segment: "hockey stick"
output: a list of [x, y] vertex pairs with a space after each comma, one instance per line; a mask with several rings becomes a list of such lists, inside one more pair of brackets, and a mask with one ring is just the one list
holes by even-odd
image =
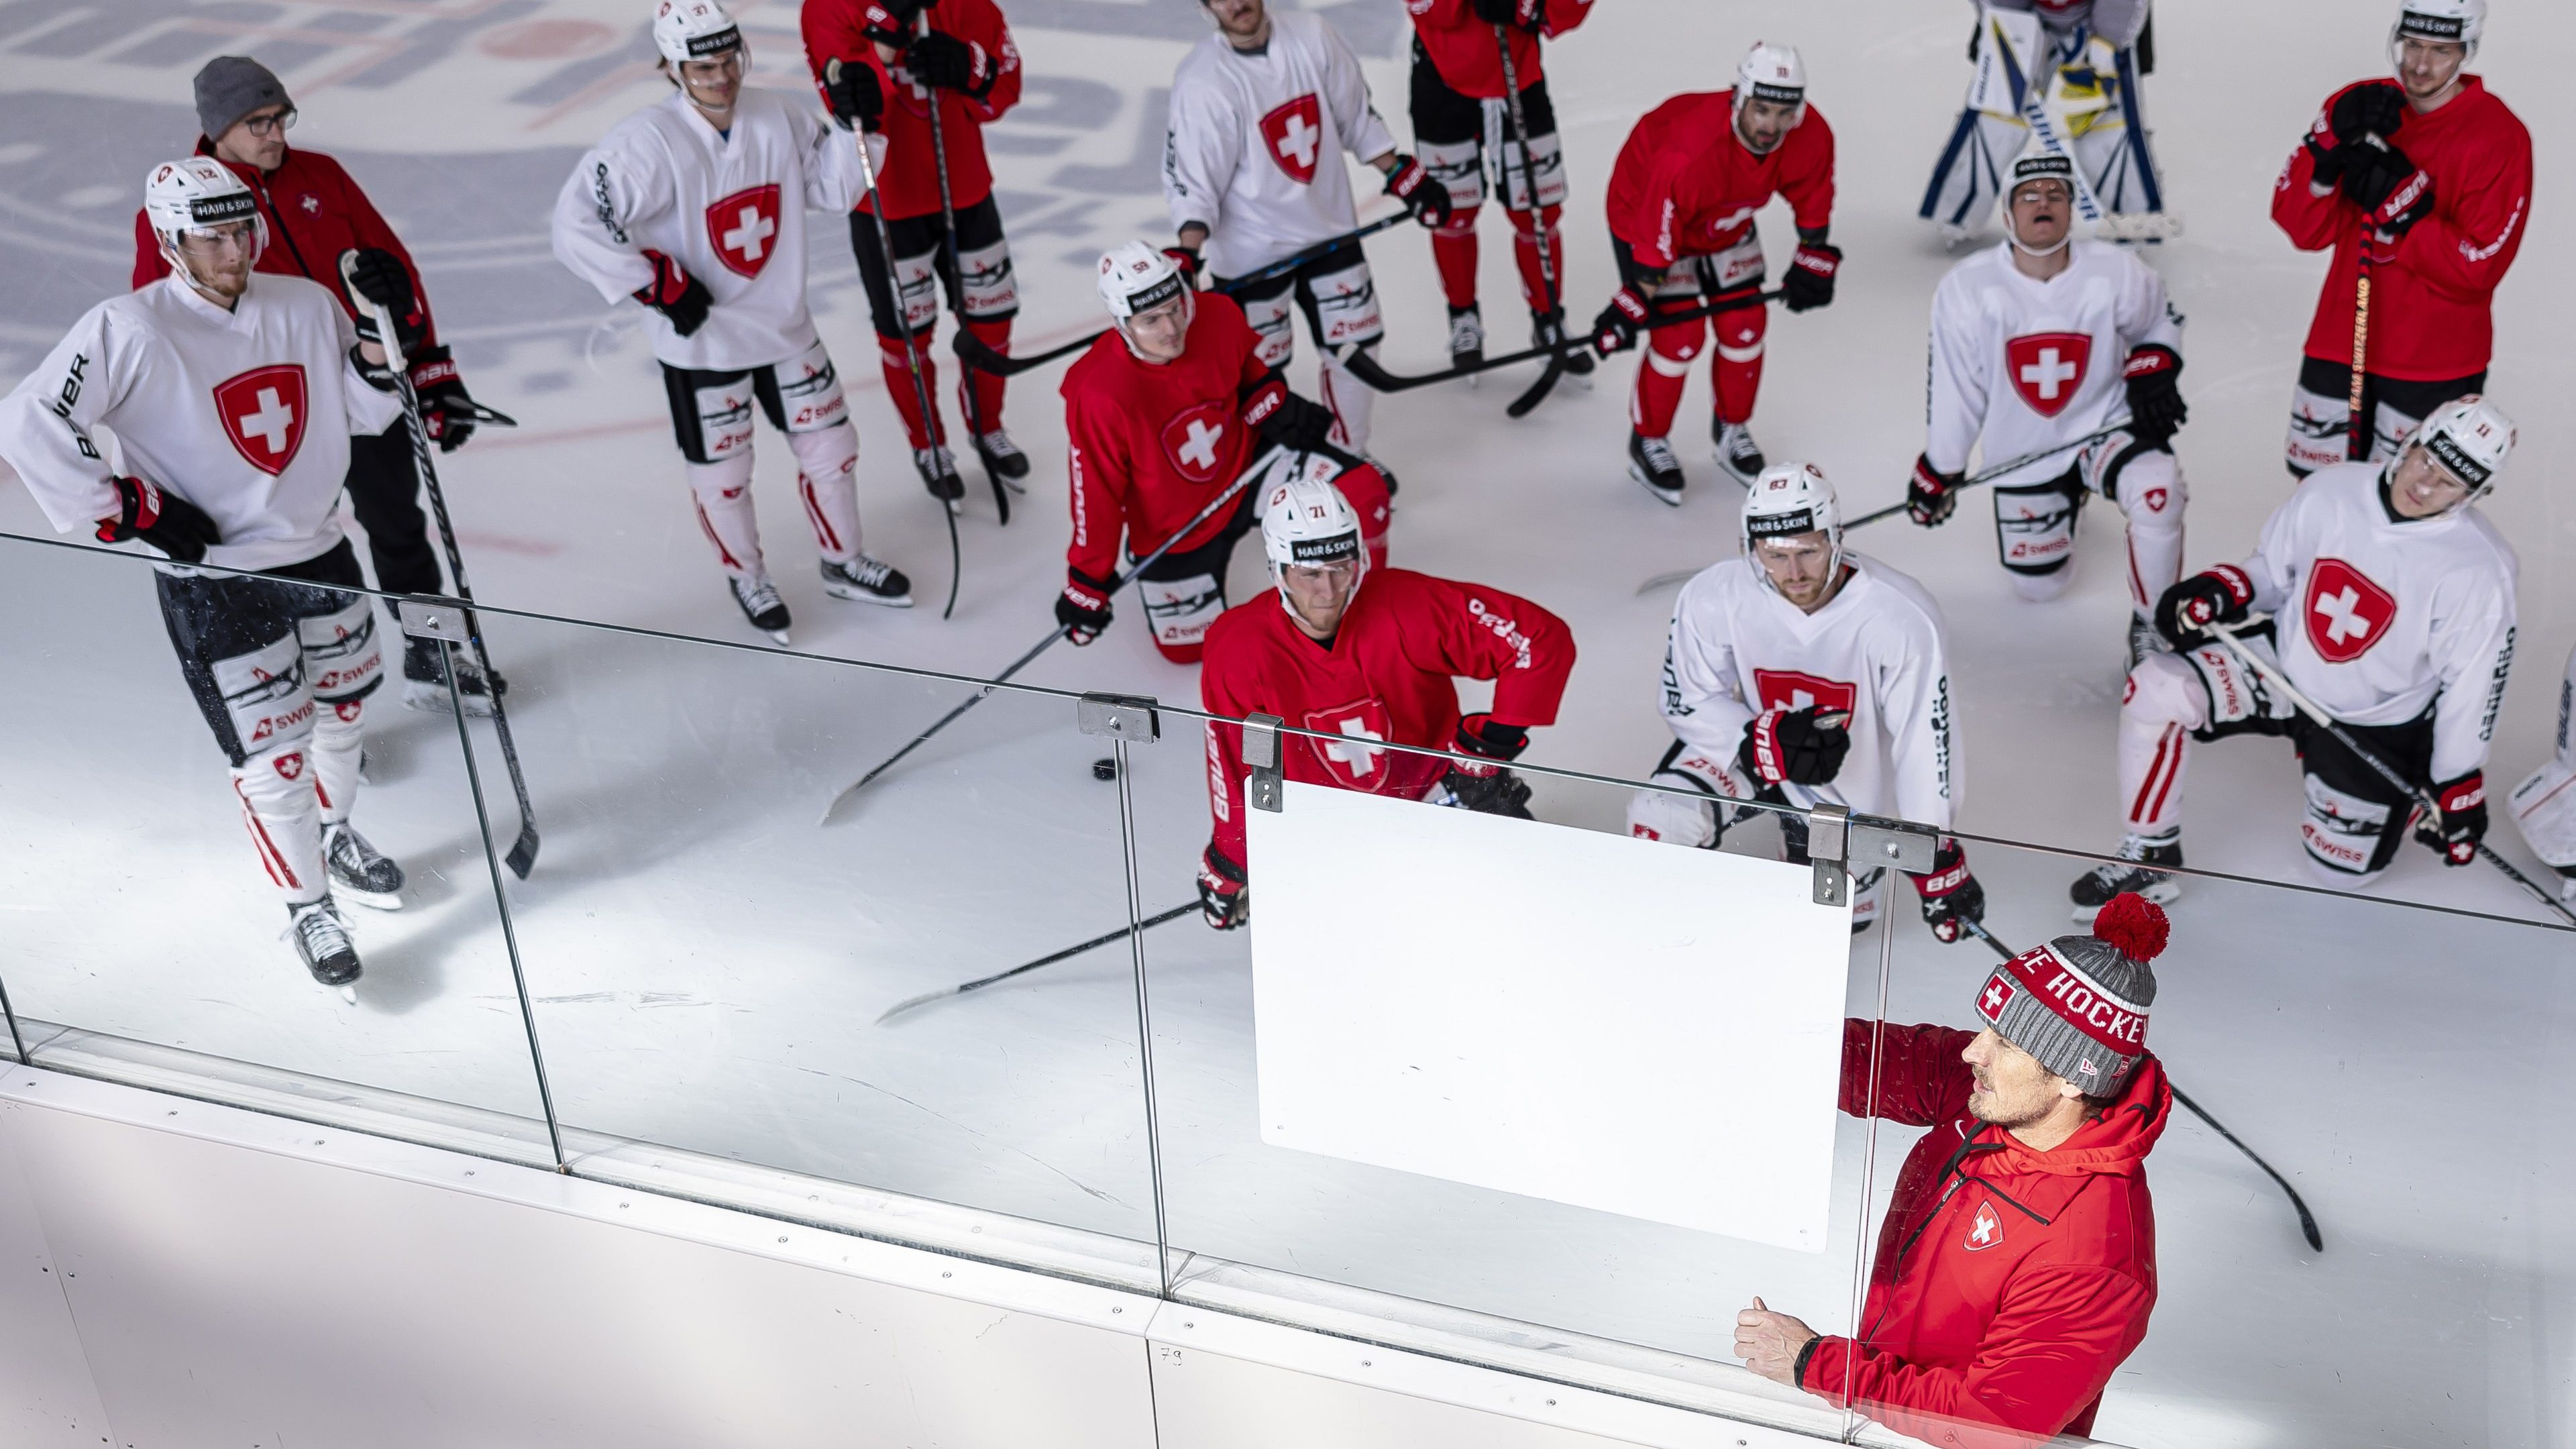
[[1531, 161], [1527, 123], [1505, 25], [1496, 22], [1493, 27], [1507, 101], [1506, 111], [1513, 131], [1512, 146], [1506, 150], [1505, 201], [1508, 210], [1508, 168], [1510, 152], [1516, 149], [1523, 184], [1533, 220], [1533, 235], [1546, 295], [1543, 299], [1554, 346], [1546, 349], [1549, 359], [1538, 380], [1506, 407], [1507, 416], [1516, 420], [1529, 414], [1550, 392], [1567, 369], [1568, 342], [1562, 316], [1562, 290]]
[[[1026, 356], [1002, 356], [961, 328], [952, 335], [952, 350], [979, 370], [1005, 377], [1014, 376], [1088, 348], [1115, 329], [1102, 328], [1044, 352]], [[1410, 213], [1401, 211], [1317, 244], [1242, 277], [1229, 279], [1211, 290], [1230, 296], [1246, 287], [1296, 269], [1362, 239], [1410, 220]]]
[[[950, 264], [951, 301], [956, 314], [955, 332], [962, 336], [966, 331], [964, 280], [944, 135], [939, 88], [924, 85], [941, 206], [944, 241]], [[984, 459], [981, 444], [984, 433], [974, 382], [974, 362], [960, 349], [960, 399], [970, 433], [970, 443]], [[999, 526], [1007, 526], [1010, 519], [1009, 493], [999, 472], [986, 460], [987, 480], [996, 501]], [[930, 34], [927, 7], [915, 14], [917, 37]], [[935, 437], [939, 427], [936, 416], [928, 414], [925, 402], [925, 430]], [[892, 268], [892, 255], [889, 251], [889, 273]]]
[[[1374, 390], [1383, 393], [1412, 390], [1555, 354], [1557, 347], [1540, 344], [1521, 351], [1421, 375], [1402, 375], [1388, 372], [1374, 357], [1353, 347], [1346, 351], [1335, 349], [1334, 355], [1346, 368]], [[1782, 288], [1768, 291], [1740, 294], [1669, 314], [1658, 314], [1650, 325], [1657, 328], [1706, 319], [1724, 312], [1771, 303], [1783, 295]]]
[[[817, 822], [818, 828], [826, 824], [841, 804], [985, 698], [1067, 634], [1067, 627], [1060, 625], [913, 740], [836, 794], [827, 805]], [[1103, 596], [1109, 598], [1159, 560], [1179, 542], [1242, 492], [1261, 468], [1258, 462], [1244, 470], [1222, 493], [1123, 576], [1112, 578]]]
[[[932, 437], [938, 421], [922, 371], [921, 359], [908, 323], [891, 239], [864, 130], [852, 131], [862, 170], [869, 209], [880, 243], [890, 307], [899, 330], [917, 404], [924, 419], [924, 437]], [[952, 557], [951, 585], [942, 614], [943, 621], [952, 616], [962, 574], [962, 559], [955, 517], [962, 505], [963, 481], [952, 471], [925, 480], [932, 496], [939, 501], [947, 525]], [[842, 63], [836, 56], [826, 61], [826, 84], [837, 83]], [[936, 459], [939, 453], [934, 442], [931, 455]]]
[[1144, 920], [1133, 926], [1125, 926], [1013, 968], [986, 977], [907, 998], [891, 1006], [876, 1019], [875, 1024], [881, 1026], [896, 1016], [931, 1003], [977, 990], [1043, 967], [1063, 961], [1126, 938], [1138, 931], [1154, 928], [1200, 909], [1200, 903], [1194, 900]]
[[[2298, 1217], [2302, 1234], [2313, 1251], [2323, 1251], [2322, 1234], [2312, 1213], [2300, 1195], [2278, 1171], [2169, 1080], [2167, 1085], [2175, 1100], [2241, 1152], [2277, 1184], [2288, 1198]], [[2011, 960], [2018, 954], [1996, 937], [1979, 920], [1965, 920], [1965, 926], [2004, 959]]]
[[[2348, 399], [2347, 459], [2366, 462], [2375, 444], [2375, 422], [2365, 429], [2365, 385], [2373, 267], [2370, 236], [2366, 230], [2356, 244], [2355, 309]], [[2385, 152], [2387, 143], [2373, 131], [2363, 135], [2362, 142]]]
[[[2215, 620], [2197, 625], [2199, 630], [2220, 640], [2236, 656], [2265, 679], [2315, 725], [2407, 798], [2437, 824], [2442, 818], [2441, 808], [2429, 791], [2411, 781], [2362, 744], [2287, 679], [2286, 674], [2248, 647], [2231, 627]], [[2474, 843], [2476, 853], [2572, 927], [2576, 925], [2576, 912], [2480, 840]]]
[[[527, 879], [541, 844], [528, 791], [503, 702], [498, 675], [489, 658], [460, 551], [433, 462], [420, 405], [390, 310], [357, 292], [352, 277], [357, 254], [354, 249], [342, 255], [341, 272], [349, 295], [360, 300], [373, 317], [403, 406], [411, 443], [414, 466], [425, 488], [459, 598], [466, 604], [464, 615], [469, 641], [486, 682], [485, 696], [491, 707], [493, 724], [517, 803], [521, 826], [504, 862], [521, 880]], [[445, 651], [444, 661], [452, 665], [453, 651]], [[453, 688], [453, 667], [447, 670]]]

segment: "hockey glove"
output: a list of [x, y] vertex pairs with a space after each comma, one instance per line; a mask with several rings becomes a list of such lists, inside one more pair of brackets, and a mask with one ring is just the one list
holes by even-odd
[[2234, 565], [2222, 564], [2180, 581], [2165, 590], [2156, 605], [2155, 626], [2158, 633], [2177, 648], [2192, 647], [2202, 640], [2202, 626], [2214, 622], [2232, 625], [2248, 616], [2253, 598], [2251, 577]]
[[1203, 914], [1210, 928], [1230, 931], [1248, 923], [1248, 879], [1243, 867], [1229, 858], [1212, 843], [1204, 851], [1197, 881]]
[[452, 453], [466, 443], [478, 424], [477, 406], [468, 393], [446, 346], [427, 347], [411, 357], [410, 374], [428, 439], [438, 444], [441, 453]]
[[1769, 709], [1747, 722], [1738, 753], [1738, 764], [1748, 774], [1772, 785], [1787, 782], [1810, 786], [1829, 784], [1836, 776], [1850, 749], [1849, 711], [1819, 709], [1812, 707], [1796, 710]]
[[1530, 786], [1511, 770], [1497, 768], [1470, 774], [1469, 767], [1454, 767], [1442, 777], [1441, 785], [1448, 793], [1451, 805], [1471, 812], [1525, 819], [1534, 818], [1526, 807], [1531, 794]]
[[1964, 850], [1956, 840], [1945, 836], [1937, 848], [1933, 870], [1923, 875], [1911, 877], [1917, 891], [1923, 919], [1938, 940], [1946, 944], [1954, 943], [1966, 934], [1966, 922], [1982, 923], [1985, 906], [1984, 890], [1965, 865]]
[[2179, 390], [2178, 377], [2183, 364], [2177, 352], [2165, 344], [2149, 343], [2133, 349], [2125, 362], [2124, 375], [2132, 432], [2149, 447], [2162, 447], [2187, 420], [2188, 408]]
[[1471, 8], [1478, 19], [1486, 25], [1512, 25], [1536, 33], [1543, 27], [1545, 20], [1545, 0], [1471, 0]]
[[[1452, 772], [1481, 778], [1501, 773], [1501, 764], [1517, 758], [1528, 745], [1528, 735], [1522, 727], [1498, 723], [1488, 714], [1474, 714], [1462, 719], [1456, 730], [1454, 749], [1459, 753], [1477, 757], [1477, 762], [1453, 763]], [[1496, 763], [1485, 764], [1486, 759]]]
[[2447, 783], [2436, 786], [2432, 793], [2441, 810], [2438, 817], [2418, 815], [2415, 838], [2443, 855], [2446, 865], [2458, 868], [2472, 863], [2489, 825], [2481, 772], [2473, 770]]
[[1275, 369], [1268, 372], [1243, 395], [1242, 421], [1268, 442], [1295, 451], [1314, 451], [1326, 445], [1336, 421], [1331, 409], [1292, 393]]
[[1054, 606], [1055, 617], [1071, 643], [1078, 647], [1086, 646], [1108, 627], [1113, 617], [1106, 587], [1078, 570], [1068, 569], [1067, 581]]
[[2363, 211], [2365, 226], [2399, 236], [2434, 208], [2434, 184], [2432, 178], [2393, 146], [2357, 157], [2346, 167], [2342, 183], [2344, 196]]
[[822, 88], [829, 111], [836, 123], [846, 129], [854, 125], [861, 131], [872, 133], [880, 129], [884, 108], [884, 94], [875, 69], [863, 60], [842, 59], [828, 69]]
[[2406, 115], [2401, 90], [2389, 82], [2372, 82], [2355, 85], [2331, 99], [2315, 119], [2303, 142], [2312, 157], [2312, 185], [2324, 192], [2340, 186], [2346, 168], [2366, 145], [2363, 137], [2375, 135], [2383, 139], [2395, 133]]
[[1598, 354], [1605, 358], [1635, 345], [1639, 333], [1647, 328], [1652, 314], [1652, 304], [1648, 296], [1633, 285], [1623, 287], [1597, 317], [1594, 326], [1593, 348]]
[[1176, 244], [1162, 249], [1164, 255], [1173, 261], [1186, 284], [1193, 289], [1197, 288], [1203, 265], [1199, 249]]
[[917, 17], [936, 0], [867, 0], [862, 13], [862, 28], [864, 33], [899, 47], [913, 34]]
[[1436, 230], [1449, 224], [1454, 208], [1450, 193], [1414, 156], [1397, 153], [1394, 167], [1385, 175], [1385, 192], [1404, 203], [1423, 228]]
[[1937, 527], [1948, 519], [1956, 507], [1957, 493], [1964, 484], [1964, 472], [1942, 472], [1934, 468], [1926, 454], [1919, 455], [1908, 484], [1907, 510], [1909, 518], [1921, 527]]
[[1784, 304], [1789, 312], [1798, 313], [1827, 306], [1833, 301], [1836, 276], [1842, 255], [1839, 248], [1824, 243], [1802, 244], [1796, 250], [1783, 284]]
[[992, 91], [998, 79], [998, 70], [988, 52], [980, 45], [934, 29], [913, 39], [905, 49], [903, 63], [909, 75], [924, 85], [956, 91], [980, 101]]
[[703, 283], [686, 271], [677, 260], [657, 251], [646, 249], [641, 254], [653, 269], [653, 281], [631, 293], [639, 302], [663, 314], [670, 322], [677, 336], [688, 337], [704, 323], [712, 303], [711, 295]]
[[96, 536], [102, 542], [117, 543], [139, 538], [179, 563], [195, 563], [202, 559], [208, 547], [220, 542], [219, 531], [211, 518], [191, 502], [137, 477], [119, 476], [109, 480], [118, 497], [119, 513], [97, 521]]
[[398, 343], [407, 357], [412, 353], [425, 333], [425, 322], [416, 305], [410, 274], [399, 257], [380, 248], [359, 248], [345, 274], [353, 295], [357, 336], [363, 341], [382, 342], [372, 307], [382, 307], [393, 316]]

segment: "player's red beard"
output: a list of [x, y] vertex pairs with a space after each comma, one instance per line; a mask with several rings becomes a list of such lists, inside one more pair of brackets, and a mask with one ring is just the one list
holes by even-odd
[[186, 238], [173, 250], [172, 259], [194, 287], [229, 307], [244, 294], [255, 257], [249, 241], [235, 243]]

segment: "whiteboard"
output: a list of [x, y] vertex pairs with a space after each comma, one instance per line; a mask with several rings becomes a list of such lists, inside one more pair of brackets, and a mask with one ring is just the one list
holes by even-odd
[[1282, 812], [1248, 812], [1260, 1135], [1265, 1143], [1793, 1249], [1821, 1252], [1826, 1246], [1850, 926], [1848, 908], [1813, 905], [1809, 867], [1288, 782]]

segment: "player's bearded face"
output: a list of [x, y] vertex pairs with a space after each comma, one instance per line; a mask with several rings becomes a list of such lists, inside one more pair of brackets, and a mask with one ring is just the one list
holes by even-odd
[[2390, 480], [2391, 507], [2405, 519], [2431, 518], [2459, 505], [2471, 491], [2468, 485], [2432, 459], [2426, 448], [2410, 445], [2397, 465]]
[[1264, 0], [1205, 0], [1205, 7], [1221, 32], [1233, 39], [1256, 44], [1268, 25]]
[[2046, 1119], [2065, 1096], [2063, 1081], [1990, 1028], [1978, 1034], [1962, 1052], [1962, 1059], [1971, 1067], [1975, 1085], [1967, 1105], [1970, 1112], [1980, 1120], [2009, 1130], [2034, 1125]]
[[744, 52], [738, 48], [726, 52], [711, 60], [682, 62], [678, 67], [680, 78], [693, 103], [704, 110], [720, 113], [730, 111], [738, 98], [743, 76]]
[[238, 299], [246, 289], [247, 279], [255, 259], [256, 237], [253, 222], [237, 221], [213, 229], [193, 229], [180, 233], [177, 251], [195, 285], [201, 290], [229, 302]]
[[1178, 359], [1184, 352], [1191, 298], [1186, 293], [1127, 317], [1121, 325], [1135, 351], [1147, 361], [1165, 363]]
[[2465, 61], [2466, 46], [2458, 42], [2436, 42], [2410, 36], [2402, 39], [2399, 50], [2398, 80], [2409, 97], [2418, 101], [2427, 101], [2439, 96], [2454, 83]]
[[1359, 577], [1358, 559], [1347, 558], [1318, 565], [1292, 564], [1282, 568], [1280, 574], [1283, 591], [1293, 612], [1309, 632], [1321, 637], [1334, 633], [1349, 605]]
[[1767, 154], [1778, 146], [1795, 123], [1799, 109], [1798, 104], [1768, 101], [1750, 97], [1739, 109], [1735, 124], [1739, 137], [1749, 150], [1758, 155]]
[[2042, 180], [2026, 183], [2015, 190], [2010, 204], [2014, 233], [2024, 248], [2045, 252], [2064, 239], [2071, 223], [2071, 192], [2062, 182]]
[[1812, 609], [1823, 600], [1831, 583], [1832, 546], [1823, 530], [1755, 541], [1753, 552], [1759, 565], [1783, 597], [1801, 609]]

